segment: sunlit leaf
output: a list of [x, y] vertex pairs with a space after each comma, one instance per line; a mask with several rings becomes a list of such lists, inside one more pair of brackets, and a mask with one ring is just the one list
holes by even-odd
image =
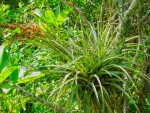
[[55, 14], [57, 18], [60, 13], [60, 5], [57, 5], [56, 7]]
[[16, 28], [14, 32], [17, 33], [21, 33], [21, 32], [20, 28]]
[[45, 76], [45, 74], [41, 74], [41, 72], [32, 72], [30, 75], [18, 81], [18, 83], [24, 83], [35, 80], [35, 79]]
[[71, 7], [68, 7], [60, 13], [57, 18], [57, 21], [60, 26], [66, 18], [68, 14], [72, 9]]
[[13, 85], [9, 83], [6, 83], [2, 85], [2, 89], [4, 93], [10, 92], [9, 91], [12, 87]]
[[3, 8], [4, 11], [9, 8], [9, 5], [5, 5]]
[[4, 68], [8, 65], [9, 61], [9, 58], [5, 49], [4, 45], [0, 46], [0, 74], [3, 69]]
[[18, 67], [17, 69], [13, 71], [11, 75], [11, 79], [13, 82], [17, 82], [19, 74], [20, 69]]
[[3, 84], [3, 88], [8, 89], [12, 87], [12, 84], [8, 83], [4, 83], [6, 84]]
[[48, 23], [52, 23], [55, 24], [56, 20], [56, 18], [53, 11], [49, 9], [50, 10], [46, 10], [45, 12], [45, 16]]
[[1, 72], [0, 77], [0, 83], [1, 83], [9, 76], [17, 69], [19, 68], [16, 66], [12, 66], [14, 67], [7, 68]]

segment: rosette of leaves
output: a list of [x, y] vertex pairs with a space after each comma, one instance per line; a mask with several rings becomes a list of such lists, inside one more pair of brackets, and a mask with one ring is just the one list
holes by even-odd
[[[43, 37], [39, 37], [35, 43], [50, 50], [55, 53], [55, 55], [62, 58], [57, 62], [61, 62], [60, 65], [51, 65], [49, 66], [56, 67], [48, 72], [53, 73], [61, 73], [58, 80], [55, 84], [54, 90], [50, 92], [49, 99], [54, 101], [62, 106], [68, 112], [74, 112], [72, 111], [89, 113], [92, 112], [122, 112], [123, 108], [124, 98], [125, 97], [130, 100], [134, 105], [139, 113], [139, 110], [135, 102], [130, 93], [129, 88], [131, 86], [137, 88], [135, 80], [132, 73], [137, 73], [137, 71], [131, 67], [132, 62], [133, 63], [137, 64], [131, 60], [132, 58], [125, 57], [123, 53], [116, 52], [121, 49], [119, 44], [117, 49], [114, 42], [115, 38], [110, 35], [111, 26], [109, 22], [106, 26], [100, 27], [101, 26], [95, 27], [89, 21], [89, 27], [85, 27], [81, 24], [80, 26], [76, 28], [76, 32], [78, 32], [78, 34], [75, 33], [73, 37], [69, 37], [66, 33], [66, 36], [70, 38], [66, 41], [61, 28], [61, 25], [57, 24], [57, 19], [52, 11], [47, 11], [53, 14], [50, 18], [37, 14], [40, 20], [40, 26], [43, 30], [45, 34]], [[141, 73], [140, 76], [144, 76]], [[46, 12], [42, 14], [46, 14], [47, 10]]]

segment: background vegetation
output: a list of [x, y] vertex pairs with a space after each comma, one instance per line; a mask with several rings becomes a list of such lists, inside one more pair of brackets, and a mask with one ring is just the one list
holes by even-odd
[[142, 113], [146, 113], [150, 112], [150, 31], [150, 16], [149, 1], [145, 0], [63, 0], [2, 0], [0, 3], [0, 112], [5, 113], [51, 113], [55, 112], [76, 113], [134, 113], [138, 112]]

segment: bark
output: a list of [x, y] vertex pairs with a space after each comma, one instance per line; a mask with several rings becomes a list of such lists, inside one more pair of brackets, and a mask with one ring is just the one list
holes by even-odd
[[132, 2], [128, 9], [125, 13], [123, 19], [121, 20], [119, 25], [117, 29], [119, 29], [117, 31], [115, 43], [115, 49], [117, 49], [120, 45], [120, 47], [117, 52], [117, 54], [121, 52], [122, 49], [124, 44], [125, 38], [128, 34], [128, 31], [130, 26], [130, 22], [133, 17], [134, 14], [138, 6], [140, 0], [132, 0]]

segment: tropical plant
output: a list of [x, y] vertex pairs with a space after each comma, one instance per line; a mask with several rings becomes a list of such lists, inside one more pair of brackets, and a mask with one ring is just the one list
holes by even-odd
[[[124, 35], [124, 29], [126, 25], [129, 20], [127, 18], [132, 14], [132, 10], [138, 5], [133, 2], [130, 7], [133, 8], [131, 11], [127, 11], [125, 15], [125, 20], [121, 21], [118, 27], [119, 30], [116, 34], [116, 36], [112, 36], [111, 27], [111, 23], [113, 19], [109, 18], [107, 25], [102, 25], [97, 22], [95, 25], [91, 23], [81, 14], [81, 21], [88, 24], [85, 25], [81, 22], [80, 26], [76, 27], [73, 32], [75, 32], [73, 37], [65, 36], [69, 37], [66, 41], [65, 38], [62, 34], [62, 30], [58, 24], [51, 24], [49, 21], [53, 20], [53, 23], [57, 23], [57, 19], [53, 16], [51, 16], [51, 19], [43, 16], [41, 16], [40, 27], [44, 30], [45, 36], [37, 38], [36, 43], [41, 46], [51, 50], [53, 52], [58, 56], [62, 57], [60, 65], [56, 65], [56, 69], [50, 70], [50, 73], [54, 72], [59, 73], [64, 73], [58, 81], [56, 86], [51, 93], [49, 97], [57, 99], [54, 101], [60, 104], [62, 98], [68, 98], [64, 101], [63, 106], [66, 112], [71, 112], [75, 111], [88, 113], [89, 112], [122, 112], [123, 108], [124, 100], [126, 97], [126, 102], [129, 98], [136, 108], [138, 112], [140, 112], [135, 102], [130, 93], [129, 87], [134, 86], [137, 90], [137, 84], [135, 83], [134, 74], [139, 75], [143, 77], [148, 80], [149, 78], [145, 77], [134, 68], [130, 65], [139, 64], [133, 61], [132, 57], [128, 58], [122, 50], [124, 42], [123, 39], [119, 39]], [[75, 7], [76, 11], [80, 9]], [[38, 17], [40, 16], [38, 13]], [[51, 65], [52, 67], [55, 65]], [[79, 34], [75, 33], [78, 32]]]
[[[31, 1], [22, 2], [18, 1], [19, 4], [11, 5], [3, 5], [8, 2], [3, 2], [0, 7], [0, 17], [2, 21], [0, 26], [5, 28], [6, 34], [0, 30], [2, 43], [9, 44], [7, 51], [5, 50], [4, 46], [0, 46], [0, 100], [0, 112], [43, 112], [49, 113], [54, 112], [81, 112], [90, 113], [101, 112], [105, 113], [114, 112], [148, 112], [147, 106], [149, 105], [149, 94], [148, 94], [150, 83], [149, 55], [149, 22], [147, 18], [150, 13], [147, 0], [133, 0], [129, 1], [125, 0], [108, 0], [110, 1], [102, 0], [98, 1], [84, 0], [62, 0], [58, 1], [54, 0], [29, 0]], [[20, 66], [25, 66], [28, 70], [21, 69]], [[20, 39], [26, 40], [25, 43], [20, 42]], [[12, 39], [12, 44], [8, 39]], [[28, 40], [24, 39], [29, 36]], [[30, 98], [27, 98], [22, 95], [24, 95]]]

